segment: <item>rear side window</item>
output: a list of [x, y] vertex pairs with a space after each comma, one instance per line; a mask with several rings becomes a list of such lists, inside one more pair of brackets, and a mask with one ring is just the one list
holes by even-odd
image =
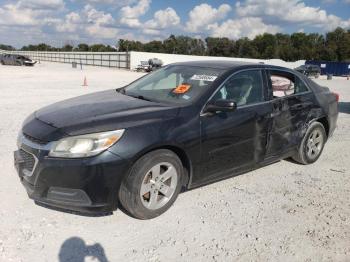
[[269, 75], [271, 83], [273, 95], [274, 98], [281, 97], [283, 97], [308, 91], [308, 89], [306, 85], [299, 77], [292, 73], [284, 71], [274, 70], [269, 70]]
[[304, 82], [305, 81], [303, 81], [297, 76], [295, 76], [295, 92], [296, 94], [305, 92], [309, 91], [308, 88]]
[[263, 88], [262, 75], [261, 70], [248, 70], [235, 74], [227, 79], [222, 88], [214, 95], [213, 99], [216, 100], [220, 99], [229, 100], [234, 100], [238, 106], [253, 104], [264, 100], [263, 92]]

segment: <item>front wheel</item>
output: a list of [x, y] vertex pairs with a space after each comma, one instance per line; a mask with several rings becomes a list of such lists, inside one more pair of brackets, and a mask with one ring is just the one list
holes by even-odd
[[309, 127], [298, 149], [297, 154], [292, 158], [296, 161], [302, 164], [311, 164], [317, 161], [320, 156], [322, 152], [327, 139], [327, 136], [324, 127], [321, 123], [317, 122], [313, 122]]
[[139, 159], [132, 168], [129, 174], [124, 180], [119, 191], [119, 200], [125, 210], [134, 217], [141, 219], [150, 219], [158, 216], [168, 210], [175, 201], [182, 187], [183, 169], [181, 161], [176, 154], [169, 150], [161, 149], [147, 154]]

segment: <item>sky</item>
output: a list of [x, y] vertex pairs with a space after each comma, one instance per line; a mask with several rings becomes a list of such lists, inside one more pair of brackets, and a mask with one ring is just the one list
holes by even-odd
[[186, 0], [56, 0], [0, 0], [0, 43], [12, 45], [16, 47], [44, 42], [54, 46], [61, 46], [68, 43], [75, 45], [82, 42], [90, 44], [97, 43], [116, 45], [118, 39], [138, 40], [144, 42], [152, 40], [163, 40], [172, 34], [203, 38], [210, 36], [217, 37], [227, 37], [233, 39], [244, 37], [254, 38], [255, 36], [266, 32], [271, 33], [315, 32], [324, 33], [337, 27], [350, 28], [350, 0], [249, 0], [234, 1], [230, 0], [206, 0], [200, 1]]

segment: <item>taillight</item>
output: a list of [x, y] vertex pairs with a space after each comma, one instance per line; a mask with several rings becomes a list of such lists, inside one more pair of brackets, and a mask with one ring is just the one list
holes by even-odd
[[332, 92], [332, 93], [335, 97], [337, 102], [339, 102], [339, 99], [340, 97], [338, 93]]

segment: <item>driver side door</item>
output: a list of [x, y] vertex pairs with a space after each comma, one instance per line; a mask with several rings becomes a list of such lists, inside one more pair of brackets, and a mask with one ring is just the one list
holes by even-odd
[[200, 118], [201, 138], [201, 165], [202, 169], [194, 180], [200, 184], [209, 182], [250, 169], [263, 160], [265, 155], [267, 140], [267, 131], [270, 120], [271, 108], [265, 100], [267, 90], [263, 72], [259, 69], [250, 69], [236, 73], [229, 77], [217, 91], [213, 95], [209, 103], [225, 99], [235, 100], [238, 108], [232, 112], [203, 113]]

